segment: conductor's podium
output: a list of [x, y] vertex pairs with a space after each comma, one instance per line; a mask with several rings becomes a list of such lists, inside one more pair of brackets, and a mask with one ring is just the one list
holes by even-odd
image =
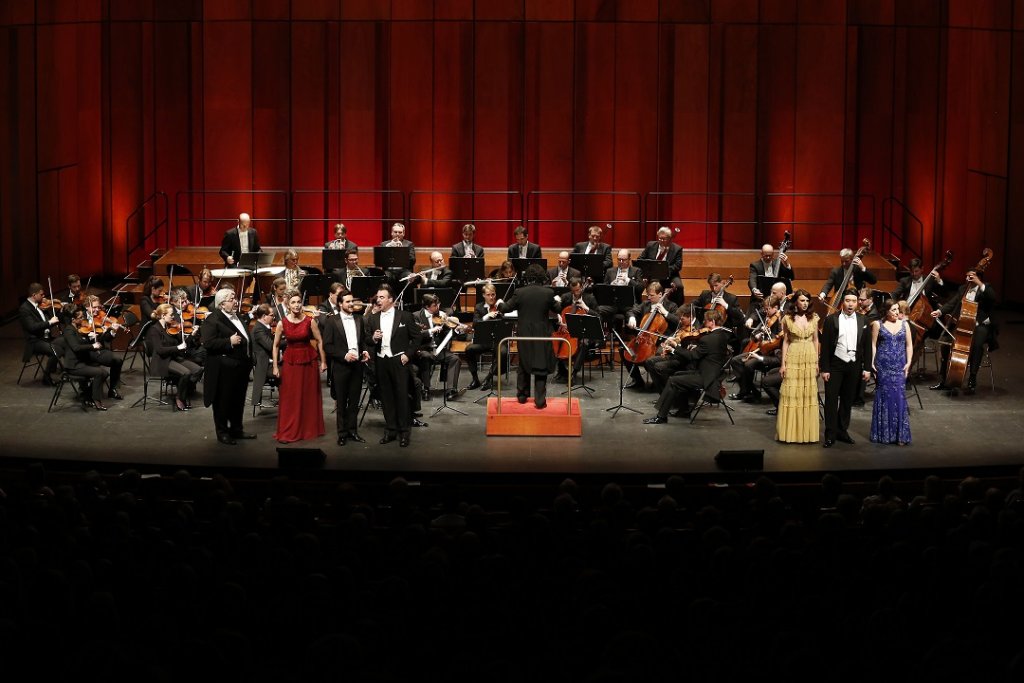
[[537, 409], [531, 397], [525, 404], [520, 404], [515, 397], [500, 399], [500, 411], [498, 397], [490, 397], [487, 404], [486, 436], [563, 436], [582, 437], [582, 423], [579, 400], [573, 397], [570, 403], [568, 398], [548, 398], [545, 409]]

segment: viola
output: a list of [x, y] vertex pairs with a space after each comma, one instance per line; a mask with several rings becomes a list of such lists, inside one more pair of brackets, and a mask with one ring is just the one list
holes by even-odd
[[[972, 339], [977, 322], [978, 301], [967, 301], [966, 292], [961, 301], [961, 311], [956, 323], [953, 346], [951, 351], [944, 384], [948, 387], [957, 389], [962, 385], [966, 372]], [[972, 270], [976, 272], [984, 272], [993, 258], [993, 251], [986, 247], [983, 251], [983, 257]]]

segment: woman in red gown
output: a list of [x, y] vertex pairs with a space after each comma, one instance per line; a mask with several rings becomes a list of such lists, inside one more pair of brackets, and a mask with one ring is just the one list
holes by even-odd
[[[287, 314], [276, 326], [273, 347], [273, 375], [282, 379], [280, 384], [277, 429], [273, 437], [280, 442], [287, 443], [322, 436], [325, 432], [320, 381], [320, 373], [327, 371], [326, 357], [319, 328], [314, 318], [305, 316], [302, 309], [302, 300], [298, 292], [291, 291], [286, 296]], [[283, 356], [284, 371], [278, 365], [279, 349], [282, 336], [288, 341]], [[316, 366], [319, 358], [319, 372]]]

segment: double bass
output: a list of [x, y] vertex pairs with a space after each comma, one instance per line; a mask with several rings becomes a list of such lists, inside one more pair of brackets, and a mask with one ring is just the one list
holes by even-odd
[[942, 261], [935, 265], [931, 271], [925, 276], [924, 281], [916, 293], [910, 296], [907, 301], [907, 319], [911, 322], [912, 334], [912, 341], [916, 356], [923, 347], [923, 339], [935, 323], [935, 319], [931, 316], [933, 309], [929, 300], [925, 293], [929, 280], [933, 278], [936, 273], [940, 273], [953, 261], [953, 254], [952, 250], [947, 250]]
[[861, 246], [854, 255], [849, 266], [845, 271], [844, 278], [841, 284], [835, 288], [835, 292], [831, 301], [828, 305], [829, 313], [833, 313], [839, 310], [843, 299], [852, 279], [855, 266], [854, 261], [863, 257], [871, 248], [871, 243], [868, 238], [864, 238]]
[[[943, 383], [948, 387], [957, 389], [962, 385], [967, 368], [971, 344], [977, 322], [978, 302], [967, 300], [966, 293], [961, 300], [960, 315], [956, 322], [954, 337], [945, 379]], [[972, 270], [976, 272], [984, 272], [993, 258], [993, 251], [989, 248], [985, 248], [981, 259]]]

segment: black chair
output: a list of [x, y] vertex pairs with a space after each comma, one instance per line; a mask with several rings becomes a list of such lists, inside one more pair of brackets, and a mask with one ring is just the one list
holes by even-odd
[[[133, 353], [133, 358], [129, 367], [125, 369], [126, 372], [133, 369], [136, 358], [139, 353], [146, 353], [142, 344], [135, 345], [139, 338], [137, 335], [128, 345], [125, 349], [122, 356], [122, 362], [126, 361], [128, 353]], [[130, 310], [124, 310], [122, 317], [126, 329], [133, 334], [140, 321], [137, 315]]]
[[[153, 401], [161, 405], [166, 405], [170, 402], [162, 400], [167, 392], [168, 377], [155, 377], [150, 374], [149, 361], [151, 351], [145, 341], [145, 337], [148, 330], [157, 321], [151, 320], [143, 324], [138, 334], [129, 346], [141, 352], [143, 363], [143, 394], [131, 407], [137, 407], [141, 402], [143, 410], [147, 410], [148, 402]], [[158, 390], [155, 398], [150, 396], [150, 382], [158, 382]], [[173, 410], [174, 404], [171, 404]]]
[[[83, 411], [87, 410], [84, 397], [91, 386], [92, 378], [84, 375], [78, 374], [70, 370], [62, 369], [59, 380], [56, 382], [54, 390], [47, 412], [51, 412], [55, 407], [60, 398], [62, 392], [65, 385], [70, 384], [75, 393], [78, 403]], [[75, 385], [81, 382], [81, 390]]]
[[731, 424], [736, 425], [731, 414], [735, 409], [730, 406], [726, 400], [727, 391], [723, 383], [727, 374], [728, 374], [732, 357], [730, 357], [721, 367], [717, 376], [713, 383], [710, 391], [703, 387], [698, 397], [695, 408], [690, 419], [691, 426], [703, 408], [707, 406], [717, 407], [720, 406], [724, 408]]
[[33, 382], [44, 369], [44, 364], [48, 359], [48, 354], [33, 353], [31, 359], [24, 361], [16, 383], [19, 385], [25, 370], [31, 367], [35, 368], [32, 377]]

